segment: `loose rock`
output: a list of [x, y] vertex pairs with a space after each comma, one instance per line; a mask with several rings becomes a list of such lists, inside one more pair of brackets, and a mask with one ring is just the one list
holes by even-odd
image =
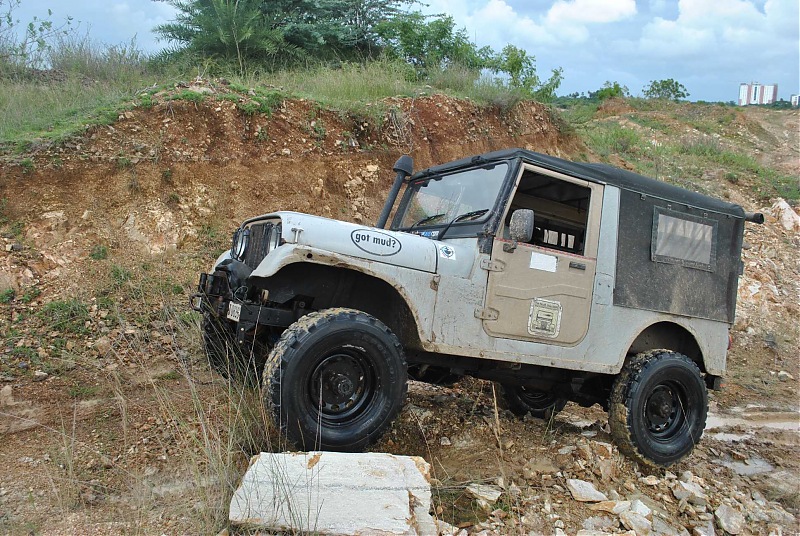
[[741, 533], [744, 527], [745, 521], [744, 516], [737, 510], [723, 503], [714, 513], [717, 523], [717, 525], [728, 533], [733, 535], [737, 535]]
[[591, 483], [586, 481], [575, 479], [567, 479], [567, 487], [575, 500], [583, 502], [594, 502], [607, 501], [609, 497], [597, 490], [595, 486]]
[[699, 484], [692, 482], [687, 482], [680, 480], [672, 489], [673, 495], [679, 500], [684, 499], [691, 504], [696, 505], [704, 506], [708, 503], [708, 498], [701, 486]]
[[497, 502], [502, 494], [502, 489], [496, 486], [472, 483], [465, 490], [469, 496], [478, 500], [482, 500], [491, 505]]
[[589, 510], [602, 511], [612, 513], [617, 515], [631, 508], [631, 501], [603, 501], [589, 506]]
[[646, 536], [651, 534], [652, 528], [651, 522], [643, 516], [630, 510], [620, 514], [620, 520], [625, 528], [632, 530], [639, 536]]

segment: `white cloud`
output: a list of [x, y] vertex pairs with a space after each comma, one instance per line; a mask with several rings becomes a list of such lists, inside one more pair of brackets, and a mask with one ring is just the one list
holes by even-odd
[[[763, 13], [749, 0], [678, 0], [678, 17], [672, 21], [657, 17], [643, 27], [636, 52], [662, 59], [671, 59], [693, 57], [697, 59], [705, 58], [710, 61], [724, 63], [738, 62], [744, 59], [756, 63], [760, 54], [766, 54], [772, 49], [793, 45], [797, 49], [798, 17], [798, 4], [796, 0], [768, 0]], [[787, 25], [786, 20], [795, 21]]]
[[548, 28], [538, 23], [529, 16], [521, 14], [503, 0], [489, 0], [486, 4], [472, 12], [466, 19], [469, 27], [473, 27], [479, 32], [490, 37], [491, 45], [499, 48], [510, 42], [525, 42], [530, 44], [555, 43], [557, 39], [555, 34]]
[[713, 45], [715, 40], [713, 30], [706, 28], [683, 24], [679, 22], [656, 18], [644, 28], [635, 53], [655, 58], [677, 58], [700, 54]]
[[607, 0], [600, 2], [593, 0], [557, 0], [546, 14], [546, 20], [548, 24], [566, 25], [575, 24], [579, 25], [608, 23], [622, 20], [633, 16], [637, 13], [635, 0]]
[[424, 12], [429, 13], [445, 13], [453, 16], [457, 24], [468, 26], [471, 35], [476, 35], [480, 44], [487, 43], [494, 47], [500, 47], [509, 42], [524, 46], [580, 44], [588, 40], [591, 32], [587, 26], [614, 22], [633, 16], [636, 12], [635, 0], [608, 0], [601, 2], [594, 0], [558, 0], [547, 10], [516, 9], [505, 0], [485, 0], [472, 4], [463, 1], [447, 0], [431, 0]]

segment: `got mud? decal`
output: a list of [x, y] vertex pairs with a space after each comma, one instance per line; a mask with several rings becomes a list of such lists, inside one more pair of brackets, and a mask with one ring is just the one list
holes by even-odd
[[379, 256], [391, 256], [399, 253], [402, 248], [401, 242], [394, 237], [388, 234], [368, 229], [359, 229], [351, 232], [351, 240], [361, 250], [372, 255]]

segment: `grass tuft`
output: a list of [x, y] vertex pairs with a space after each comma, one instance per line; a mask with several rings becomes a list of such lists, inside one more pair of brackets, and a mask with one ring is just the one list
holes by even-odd
[[89, 332], [85, 324], [90, 320], [88, 309], [83, 303], [76, 299], [54, 301], [45, 305], [38, 314], [41, 319], [48, 325], [50, 329], [62, 331], [75, 334], [85, 334]]

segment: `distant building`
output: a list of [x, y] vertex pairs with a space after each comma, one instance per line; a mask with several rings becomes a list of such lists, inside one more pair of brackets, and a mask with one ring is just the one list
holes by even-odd
[[791, 95], [791, 99], [790, 97], [792, 107], [796, 107], [800, 106], [800, 95]]
[[751, 84], [743, 83], [740, 86], [738, 104], [741, 106], [761, 104], [771, 104], [777, 100], [778, 88], [777, 84], [767, 85], [763, 85], [756, 82], [749, 83]]

